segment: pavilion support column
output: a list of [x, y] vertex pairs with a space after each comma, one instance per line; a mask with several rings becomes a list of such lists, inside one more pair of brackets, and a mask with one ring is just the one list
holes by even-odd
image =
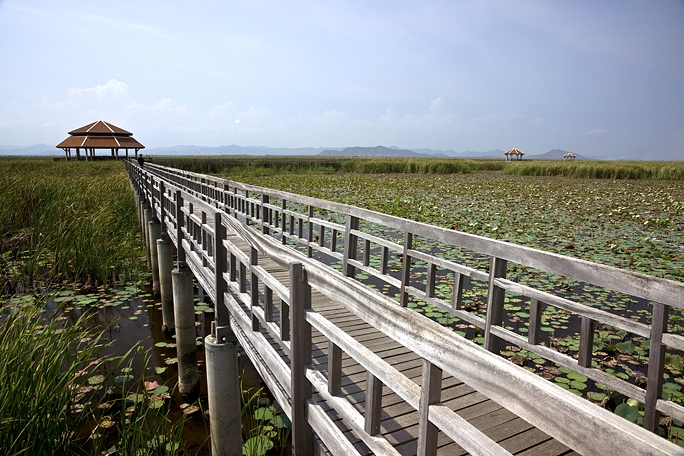
[[76, 148], [77, 161], [80, 161], [80, 148]]

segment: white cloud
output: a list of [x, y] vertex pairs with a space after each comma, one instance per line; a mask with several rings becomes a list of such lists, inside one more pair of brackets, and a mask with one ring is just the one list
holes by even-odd
[[110, 79], [106, 84], [88, 88], [74, 88], [72, 87], [67, 90], [70, 97], [74, 97], [93, 94], [100, 98], [111, 95], [116, 97], [128, 94], [128, 85], [115, 79]]
[[431, 99], [430, 113], [436, 113], [440, 111], [443, 105], [443, 101], [441, 97], [436, 98], [438, 99], [432, 100]]
[[230, 112], [232, 108], [232, 104], [231, 102], [227, 102], [226, 104], [220, 105], [215, 106], [209, 113], [210, 118], [211, 117], [217, 117], [222, 116], [229, 113]]

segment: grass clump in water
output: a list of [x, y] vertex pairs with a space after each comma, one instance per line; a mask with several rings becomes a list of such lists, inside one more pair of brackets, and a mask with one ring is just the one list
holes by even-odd
[[85, 329], [85, 318], [78, 319], [72, 326], [64, 326], [55, 320], [45, 319], [38, 309], [24, 301], [21, 307], [3, 305], [0, 309], [3, 314], [0, 318], [0, 429], [0, 446], [5, 454], [23, 454], [40, 455], [73, 454], [77, 452], [77, 431], [90, 417], [79, 396], [87, 385], [87, 374], [95, 369], [98, 363], [97, 354], [100, 348], [99, 335]]

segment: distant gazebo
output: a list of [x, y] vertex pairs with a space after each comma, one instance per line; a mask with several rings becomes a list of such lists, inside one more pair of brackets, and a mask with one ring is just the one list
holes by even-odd
[[515, 156], [517, 160], [522, 160], [524, 154], [525, 153], [516, 148], [514, 148], [504, 152], [505, 158], [506, 156], [506, 161], [512, 161], [514, 156]]
[[118, 160], [119, 156], [119, 150], [124, 149], [126, 158], [129, 158], [129, 149], [134, 151], [136, 159], [138, 155], [138, 151], [145, 147], [132, 137], [132, 133], [125, 130], [105, 121], [100, 120], [69, 132], [70, 136], [55, 147], [64, 149], [67, 161], [73, 159], [71, 149], [75, 149], [76, 155], [76, 160], [81, 160], [81, 149], [83, 149], [84, 156], [86, 161], [95, 159], [95, 149], [101, 149], [110, 150], [112, 159]]

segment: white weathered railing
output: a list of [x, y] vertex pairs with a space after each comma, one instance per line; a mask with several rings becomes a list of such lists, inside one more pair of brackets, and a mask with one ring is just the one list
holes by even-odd
[[[437, 428], [472, 454], [506, 454], [494, 441], [440, 403], [442, 371], [449, 373], [574, 450], [584, 454], [683, 454], [681, 448], [497, 356], [504, 342], [523, 347], [645, 404], [644, 427], [656, 430], [661, 412], [684, 421], [684, 407], [661, 397], [665, 347], [684, 350], [684, 337], [667, 331], [669, 310], [684, 308], [684, 284], [460, 232], [448, 230], [355, 207], [148, 164], [144, 170], [129, 162], [127, 166], [135, 191], [152, 206], [155, 215], [178, 248], [178, 260], [186, 262], [216, 305], [216, 335], [230, 326], [292, 422], [295, 451], [307, 452], [314, 432], [334, 454], [352, 454], [356, 451], [312, 397], [314, 390], [376, 454], [398, 454], [379, 433], [382, 385], [386, 385], [420, 413], [418, 454], [436, 454]], [[652, 324], [637, 322], [507, 278], [508, 267], [513, 263], [545, 273], [558, 275], [652, 301]], [[312, 288], [338, 303], [423, 358], [423, 384], [417, 385], [310, 308]], [[594, 329], [596, 322], [622, 329], [650, 340], [647, 389], [634, 385], [591, 366]], [[582, 316], [578, 359], [540, 344], [541, 309], [543, 302]], [[450, 312], [453, 316], [484, 330], [484, 349], [423, 316], [405, 307], [412, 297]], [[340, 393], [341, 350], [368, 370], [365, 417], [361, 415]], [[503, 327], [504, 297], [507, 290], [530, 299], [529, 335], [524, 336]], [[486, 317], [469, 312], [461, 303], [462, 290], [471, 280], [488, 284]], [[489, 269], [432, 254], [430, 241], [470, 250], [488, 261]], [[311, 365], [311, 327], [330, 340], [329, 359], [325, 374]], [[399, 302], [353, 279], [358, 270], [374, 277], [399, 295]], [[263, 254], [289, 270], [289, 284], [282, 284], [258, 264]], [[439, 282], [446, 280], [453, 289], [453, 299], [447, 301], [436, 292]], [[427, 275], [424, 287], [411, 278], [419, 270]], [[249, 246], [249, 256], [237, 244], [231, 238]], [[328, 265], [337, 261], [341, 272]], [[401, 256], [399, 264], [390, 255]]]

